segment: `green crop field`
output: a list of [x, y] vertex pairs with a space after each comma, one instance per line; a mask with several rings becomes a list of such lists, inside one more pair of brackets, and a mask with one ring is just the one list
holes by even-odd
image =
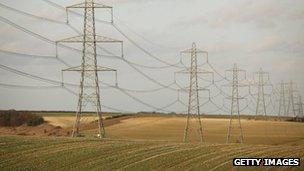
[[[160, 141], [137, 141], [117, 140], [103, 139], [105, 140], [82, 138], [78, 138], [74, 139], [65, 137], [60, 138], [52, 137], [11, 136], [13, 135], [6, 136], [2, 135], [0, 138], [0, 145], [1, 149], [0, 158], [0, 166], [1, 170], [63, 170], [71, 169], [78, 170], [157, 170], [183, 170], [187, 169], [194, 170], [231, 170], [233, 157], [264, 157], [268, 156], [273, 157], [288, 157], [288, 156], [304, 158], [304, 145], [293, 146], [285, 145], [275, 145], [277, 146], [268, 145], [210, 144], [191, 143], [189, 144]], [[304, 169], [303, 165], [302, 167], [294, 167], [288, 169], [299, 170]], [[233, 168], [241, 171], [245, 167]], [[257, 167], [256, 170], [262, 169]], [[266, 169], [274, 169], [270, 167]]]

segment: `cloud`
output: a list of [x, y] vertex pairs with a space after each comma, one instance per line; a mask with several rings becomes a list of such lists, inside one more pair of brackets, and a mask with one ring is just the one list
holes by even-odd
[[289, 2], [280, 0], [272, 1], [271, 0], [265, 1], [256, 1], [248, 0], [246, 1], [236, 1], [233, 3], [223, 3], [221, 7], [202, 15], [197, 16], [194, 18], [187, 20], [180, 21], [178, 24], [183, 25], [196, 24], [203, 25], [207, 24], [209, 27], [216, 28], [223, 28], [238, 24], [254, 24], [255, 27], [260, 28], [273, 28], [276, 26], [276, 22], [279, 22], [283, 20], [299, 20], [304, 19], [304, 8], [298, 8], [295, 6], [304, 6], [304, 2], [296, 1]]
[[[130, 37], [140, 45], [159, 58], [171, 64], [178, 60], [177, 55], [179, 51], [190, 46], [194, 40], [200, 49], [209, 51], [210, 62], [222, 73], [228, 68], [232, 67], [233, 62], [237, 62], [240, 67], [251, 72], [255, 71], [260, 67], [270, 72], [274, 83], [284, 79], [289, 80], [294, 76], [294, 80], [303, 83], [303, 78], [304, 33], [303, 29], [304, 25], [304, 0], [267, 0], [261, 1], [245, 0], [215, 1], [203, 0], [191, 0], [187, 1], [177, 0], [172, 1], [150, 0], [111, 0], [104, 3], [109, 5], [114, 4], [115, 16], [136, 32], [149, 40], [166, 47], [154, 46], [123, 26], [122, 22], [117, 21], [116, 24]], [[4, 24], [0, 29], [0, 48], [25, 53], [54, 55], [55, 50], [53, 45], [50, 45], [11, 27]], [[1, 16], [7, 17], [20, 25], [54, 40], [75, 35], [66, 25], [60, 25], [29, 18], [1, 10]], [[156, 84], [148, 80], [130, 67], [124, 61], [102, 58], [101, 64], [119, 69], [118, 81], [121, 87], [141, 90], [159, 88]], [[30, 63], [19, 57], [4, 56], [0, 62], [13, 67], [17, 66], [24, 71], [44, 76], [48, 78], [60, 79], [60, 72], [63, 67], [60, 63], [38, 60]], [[124, 50], [126, 59], [136, 63], [152, 66], [165, 66], [142, 52], [117, 32], [110, 26], [98, 24], [98, 33], [123, 40], [125, 46]], [[7, 0], [7, 4], [18, 9], [41, 16], [63, 21], [65, 20], [64, 12], [49, 6], [41, 1], [29, 1], [17, 3]], [[102, 98], [113, 107], [129, 110], [143, 110], [147, 108], [122, 94], [109, 89], [103, 91]], [[139, 67], [143, 72], [164, 84], [169, 83], [173, 78], [174, 68], [162, 70], [144, 69]], [[72, 64], [79, 65], [81, 54], [59, 48], [59, 56]], [[163, 103], [162, 106], [176, 96], [175, 92], [165, 98], [155, 93], [148, 94], [145, 100], [153, 105]], [[61, 99], [62, 95], [54, 96], [52, 92], [44, 91], [54, 102], [53, 106], [57, 109], [74, 105], [76, 101], [69, 99], [64, 104]], [[23, 96], [13, 91], [6, 91], [1, 88], [0, 93], [6, 93], [14, 107], [27, 107], [10, 97]], [[82, 29], [82, 19], [70, 14], [72, 26]], [[11, 73], [1, 74], [1, 78], [9, 83], [19, 81]], [[27, 102], [32, 106], [40, 104], [39, 94], [32, 93], [32, 100]], [[70, 82], [78, 82], [79, 78], [76, 73], [66, 76]], [[73, 4], [75, 0], [64, 2], [60, 0], [52, 0], [62, 5]], [[4, 97], [0, 107], [7, 108], [7, 104]], [[110, 78], [109, 82], [113, 80], [112, 74], [101, 78]], [[25, 80], [24, 84], [33, 84], [32, 80]], [[173, 50], [165, 46], [181, 47]], [[103, 15], [98, 12], [97, 18], [101, 19]], [[144, 98], [141, 94], [138, 98]]]
[[260, 40], [251, 45], [253, 48], [251, 49], [255, 52], [259, 52], [273, 50], [278, 50], [279, 48], [283, 48], [286, 43], [280, 37], [276, 35], [271, 35], [273, 36], [268, 36], [264, 37]]

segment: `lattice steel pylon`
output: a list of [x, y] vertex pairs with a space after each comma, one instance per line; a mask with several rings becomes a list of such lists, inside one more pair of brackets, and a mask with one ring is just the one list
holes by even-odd
[[94, 0], [85, 0], [85, 2], [67, 7], [67, 15], [68, 13], [68, 9], [76, 8], [77, 9], [84, 9], [84, 22], [83, 35], [81, 35], [57, 41], [56, 44], [61, 43], [82, 43], [82, 57], [80, 66], [72, 67], [62, 70], [65, 71], [77, 71], [81, 73], [80, 86], [79, 90], [78, 103], [75, 122], [73, 128], [72, 137], [80, 136], [80, 130], [81, 118], [83, 114], [85, 107], [89, 104], [91, 104], [98, 118], [98, 137], [102, 138], [105, 137], [105, 130], [104, 128], [101, 110], [101, 104], [98, 73], [100, 71], [112, 71], [116, 72], [116, 70], [111, 68], [98, 66], [97, 62], [97, 58], [96, 43], [122, 43], [122, 41], [102, 36], [96, 35], [95, 30], [95, 8], [111, 9], [112, 12], [112, 7], [97, 3], [94, 3]]
[[295, 101], [295, 97], [294, 93], [297, 92], [294, 87], [295, 86], [292, 80], [291, 82], [290, 80], [289, 85], [288, 91], [289, 97], [289, 101], [287, 111], [288, 114], [290, 114], [290, 109], [293, 116], [294, 117], [296, 117]]
[[298, 93], [297, 103], [295, 105], [297, 106], [297, 110], [296, 119], [298, 121], [300, 121], [304, 119], [303, 108], [302, 96], [299, 94]]
[[266, 116], [267, 114], [266, 110], [265, 95], [266, 95], [264, 91], [266, 85], [268, 85], [267, 82], [266, 80], [265, 82], [265, 74], [267, 77], [268, 82], [269, 80], [269, 73], [262, 70], [262, 68], [260, 68], [260, 70], [254, 74], [258, 75], [258, 81], [257, 85], [258, 89], [257, 99], [256, 110], [256, 116], [259, 115], [261, 115]]
[[286, 88], [288, 85], [288, 83], [283, 83], [285, 82], [281, 81], [280, 86], [279, 95], [280, 93], [279, 106], [279, 110], [278, 117], [285, 116], [287, 115], [286, 100], [287, 88]]
[[[235, 142], [242, 143], [244, 142], [243, 131], [241, 123], [240, 114], [239, 104], [239, 100], [244, 98], [239, 96], [239, 87], [242, 86], [246, 86], [242, 84], [240, 84], [239, 77], [239, 73], [242, 72], [247, 72], [244, 70], [240, 70], [235, 63], [233, 69], [226, 70], [226, 72], [232, 72], [233, 78], [232, 76], [232, 81], [231, 85], [232, 87], [232, 91], [230, 99], [231, 99], [231, 103], [230, 118], [228, 128], [226, 140], [226, 143], [230, 143], [232, 142], [234, 137], [236, 137], [236, 140]], [[246, 73], [245, 76], [246, 78]]]
[[202, 123], [200, 113], [199, 95], [199, 91], [204, 90], [210, 91], [209, 90], [201, 88], [199, 88], [198, 81], [198, 73], [205, 74], [209, 74], [213, 72], [207, 72], [209, 71], [200, 70], [198, 69], [197, 60], [197, 54], [200, 53], [206, 53], [208, 52], [197, 49], [196, 44], [192, 42], [192, 47], [189, 49], [182, 51], [181, 54], [186, 53], [191, 55], [191, 59], [190, 68], [186, 68], [188, 69], [181, 71], [176, 72], [179, 73], [185, 73], [189, 74], [189, 85], [188, 92], [189, 90], [187, 113], [187, 117], [183, 140], [184, 142], [188, 142], [189, 140], [190, 124], [190, 119], [195, 119], [197, 122], [197, 133], [200, 140], [200, 142], [204, 142], [203, 131]]

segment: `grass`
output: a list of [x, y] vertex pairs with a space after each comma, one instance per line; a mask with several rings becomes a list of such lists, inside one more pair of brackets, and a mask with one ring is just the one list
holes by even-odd
[[[187, 169], [194, 170], [209, 170], [215, 169], [223, 170], [232, 170], [231, 159], [236, 156], [253, 157], [260, 157], [267, 156], [276, 157], [287, 156], [300, 157], [303, 161], [304, 153], [304, 145], [295, 146], [287, 145], [281, 145], [277, 146], [269, 145], [211, 144], [189, 143], [190, 144], [158, 141], [133, 141], [115, 140], [107, 139], [103, 140], [83, 138], [78, 138], [74, 139], [70, 138], [39, 137], [21, 136], [2, 136], [0, 138], [0, 166], [1, 170], [68, 170], [72, 169], [77, 170], [168, 170], [183, 170]], [[304, 169], [303, 167], [294, 167], [293, 169], [297, 170]]]

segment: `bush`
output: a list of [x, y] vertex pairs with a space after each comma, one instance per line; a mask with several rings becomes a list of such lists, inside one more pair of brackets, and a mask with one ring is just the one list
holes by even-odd
[[29, 126], [35, 126], [44, 123], [44, 119], [40, 116], [33, 114], [29, 112], [24, 112], [12, 110], [7, 110], [9, 111], [0, 111], [0, 126], [19, 126], [25, 124]]

